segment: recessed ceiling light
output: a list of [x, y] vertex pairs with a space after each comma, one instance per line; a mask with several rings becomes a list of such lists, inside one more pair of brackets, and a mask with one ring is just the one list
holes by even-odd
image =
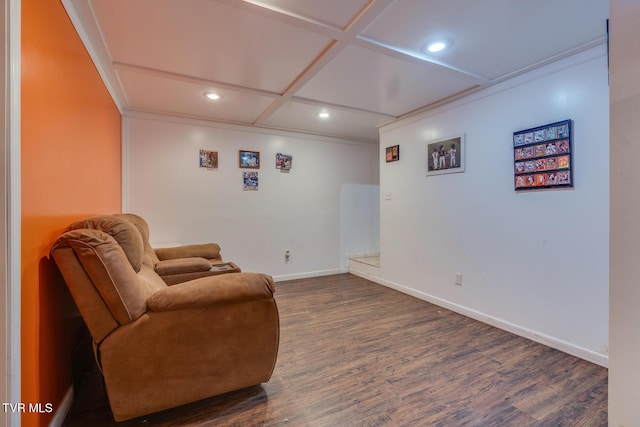
[[217, 94], [219, 93], [211, 92], [206, 92], [204, 95], [207, 99], [212, 100], [217, 100], [221, 99], [221, 95]]
[[327, 119], [332, 115], [329, 112], [323, 111], [318, 114], [319, 119], [320, 118], [323, 119]]
[[440, 52], [450, 47], [451, 44], [452, 43], [446, 40], [437, 40], [426, 44], [424, 51], [427, 53], [435, 53]]

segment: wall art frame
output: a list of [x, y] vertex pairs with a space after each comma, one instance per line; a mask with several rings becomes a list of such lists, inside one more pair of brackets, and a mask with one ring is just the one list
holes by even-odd
[[239, 167], [243, 168], [260, 169], [260, 152], [257, 151], [239, 150]]
[[572, 120], [564, 120], [537, 127], [513, 132], [514, 184], [515, 192], [556, 188], [574, 187], [572, 153], [573, 143]]
[[289, 171], [292, 167], [292, 155], [285, 154], [281, 153], [277, 153], [276, 156], [276, 164], [275, 162], [276, 169], [280, 169], [282, 171]]
[[426, 176], [438, 175], [456, 173], [461, 173], [465, 171], [465, 146], [466, 142], [464, 132], [453, 136], [427, 141], [426, 146]]
[[199, 165], [201, 168], [214, 169], [218, 169], [218, 151], [213, 151], [202, 149], [200, 149], [199, 154]]
[[386, 150], [386, 163], [398, 161], [400, 158], [400, 150], [399, 145], [393, 145], [395, 146], [387, 147]]
[[258, 171], [242, 171], [243, 181], [243, 191], [258, 191], [259, 187], [259, 180]]

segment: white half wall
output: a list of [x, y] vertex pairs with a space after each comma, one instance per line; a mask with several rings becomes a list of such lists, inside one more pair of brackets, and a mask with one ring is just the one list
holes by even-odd
[[[210, 123], [151, 115], [129, 115], [124, 121], [125, 210], [139, 214], [149, 221], [152, 242], [186, 244], [208, 242], [216, 242], [221, 245], [223, 258], [236, 263], [245, 271], [261, 271], [272, 275], [278, 280], [345, 272], [347, 267], [345, 253], [377, 252], [379, 248], [378, 234], [370, 231], [378, 229], [379, 203], [378, 145], [284, 132], [263, 132], [247, 127], [214, 125]], [[259, 191], [243, 191], [242, 172], [238, 164], [238, 153], [240, 149], [260, 152]], [[217, 170], [199, 168], [199, 149], [219, 152], [219, 166]], [[274, 166], [276, 153], [293, 155], [292, 170], [283, 173]], [[285, 263], [284, 253], [290, 250], [290, 261]]]
[[[381, 131], [380, 154], [386, 146], [401, 144], [401, 161], [386, 164], [381, 154], [381, 181], [380, 282], [603, 365], [608, 364], [609, 204], [609, 136], [607, 62], [605, 46], [601, 46], [482, 91], [436, 110], [388, 126]], [[515, 193], [514, 188], [512, 133], [517, 131], [559, 121], [572, 118], [574, 125], [573, 159], [575, 188]], [[466, 171], [462, 173], [425, 177], [426, 141], [458, 134], [466, 134]], [[454, 284], [455, 273], [463, 274], [462, 287]]]

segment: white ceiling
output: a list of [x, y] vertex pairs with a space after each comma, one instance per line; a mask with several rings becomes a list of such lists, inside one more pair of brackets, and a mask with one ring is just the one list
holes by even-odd
[[[605, 42], [609, 0], [209, 0], [62, 0], [121, 111], [137, 111], [276, 129], [284, 129], [365, 141], [378, 141], [378, 125], [406, 117]], [[442, 37], [452, 42], [451, 48], [437, 54], [425, 54], [422, 50], [427, 42]], [[223, 98], [212, 103], [202, 95], [209, 90], [217, 91]], [[329, 119], [321, 120], [316, 116], [322, 109], [332, 113]]]

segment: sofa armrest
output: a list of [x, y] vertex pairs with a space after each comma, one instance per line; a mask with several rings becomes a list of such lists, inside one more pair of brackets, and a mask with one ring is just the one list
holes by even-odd
[[199, 257], [209, 259], [221, 259], [220, 252], [220, 245], [213, 243], [209, 243], [205, 244], [198, 244], [164, 248], [155, 249], [156, 254], [161, 261], [180, 258], [184, 258]]
[[188, 258], [184, 258], [170, 259], [157, 262], [154, 267], [156, 273], [161, 276], [175, 274], [179, 274], [197, 272], [205, 272], [210, 270], [212, 266], [211, 262], [207, 259], [199, 257], [192, 257]]
[[275, 285], [271, 276], [258, 273], [231, 273], [222, 275], [206, 277], [170, 286], [151, 295], [147, 301], [147, 306], [150, 311], [157, 312], [173, 311], [186, 309], [203, 308], [219, 304], [235, 303], [260, 299], [272, 299], [275, 291]]

